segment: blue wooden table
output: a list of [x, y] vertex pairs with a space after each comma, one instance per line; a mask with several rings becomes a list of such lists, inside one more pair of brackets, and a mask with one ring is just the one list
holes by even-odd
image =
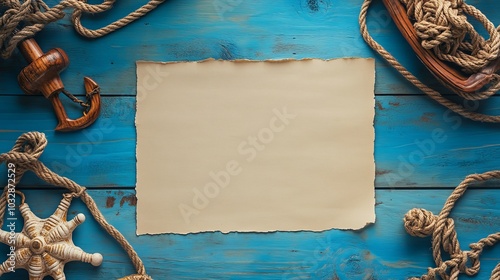
[[[20, 134], [30, 131], [42, 131], [48, 136], [49, 145], [41, 159], [49, 168], [86, 186], [108, 221], [119, 229], [132, 244], [144, 261], [148, 273], [155, 279], [402, 279], [423, 274], [433, 264], [429, 238], [421, 239], [407, 235], [402, 225], [403, 215], [412, 207], [422, 207], [437, 213], [452, 190], [466, 175], [499, 169], [500, 142], [499, 125], [473, 122], [459, 117], [420, 93], [368, 47], [360, 37], [357, 17], [362, 1], [323, 0], [319, 1], [296, 0], [254, 1], [232, 0], [169, 0], [144, 18], [117, 32], [97, 40], [84, 39], [75, 33], [68, 18], [49, 26], [36, 37], [44, 50], [59, 46], [68, 52], [72, 65], [61, 75], [69, 91], [83, 93], [83, 75], [93, 77], [103, 89], [103, 110], [100, 119], [92, 126], [76, 133], [55, 133], [56, 122], [49, 102], [40, 96], [25, 96], [17, 86], [16, 75], [25, 64], [19, 53], [0, 63], [0, 152], [7, 152]], [[317, 233], [307, 232], [248, 233], [136, 236], [136, 166], [135, 149], [136, 61], [189, 61], [207, 59], [249, 59], [253, 60], [314, 58], [329, 59], [342, 57], [376, 57], [376, 115], [375, 119], [376, 201], [376, 223], [358, 231], [331, 230]], [[102, 252], [104, 263], [98, 268], [77, 262], [69, 263], [65, 269], [68, 279], [115, 279], [133, 273], [133, 269], [125, 254], [113, 239], [105, 234], [91, 217], [73, 233], [74, 242], [87, 252]], [[462, 247], [500, 229], [500, 189], [494, 184], [485, 184], [469, 191], [453, 213]], [[430, 85], [438, 84], [416, 58], [398, 32], [378, 0], [370, 11], [369, 27], [374, 36], [407, 67]], [[54, 211], [64, 191], [48, 185], [29, 173], [20, 184], [33, 211], [45, 218]], [[84, 24], [96, 28], [127, 14], [146, 0], [136, 1], [117, 1], [115, 9], [104, 14], [84, 19]], [[500, 260], [500, 248], [485, 251], [482, 260], [482, 269], [477, 279], [487, 279], [492, 269]], [[495, 24], [500, 23], [497, 2], [489, 0], [470, 0], [469, 4], [475, 5], [486, 13]], [[500, 99], [495, 96], [479, 104], [477, 111], [500, 115]], [[83, 203], [76, 199], [70, 210], [69, 218], [80, 212], [90, 216]], [[15, 273], [5, 274], [1, 279], [27, 279], [27, 272], [20, 270]], [[6, 258], [7, 246], [2, 246], [0, 261]], [[437, 130], [443, 137], [441, 142], [432, 139]], [[2, 166], [2, 178], [7, 179]]]

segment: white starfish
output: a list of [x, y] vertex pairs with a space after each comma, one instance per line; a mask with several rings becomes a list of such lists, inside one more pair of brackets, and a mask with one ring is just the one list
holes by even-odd
[[41, 280], [48, 275], [52, 277], [56, 280], [65, 280], [64, 266], [67, 262], [74, 261], [79, 261], [90, 263], [95, 266], [99, 266], [102, 262], [103, 258], [100, 253], [88, 254], [74, 244], [72, 240], [72, 233], [76, 227], [85, 221], [85, 216], [81, 213], [71, 220], [67, 222], [67, 214], [72, 198], [69, 194], [64, 196], [55, 212], [48, 219], [41, 219], [34, 214], [30, 209], [27, 203], [22, 203], [19, 207], [21, 213], [24, 219], [24, 226], [21, 233], [17, 233], [0, 230], [0, 242], [8, 245], [15, 254], [0, 265], [0, 276], [4, 273], [11, 272], [19, 268], [24, 269], [28, 271], [30, 280]]

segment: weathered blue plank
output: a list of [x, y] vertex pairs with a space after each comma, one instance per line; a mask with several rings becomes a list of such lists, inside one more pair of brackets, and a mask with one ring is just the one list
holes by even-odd
[[[481, 173], [500, 168], [497, 158], [493, 155], [500, 153], [500, 136], [498, 132], [500, 125], [474, 122], [458, 116], [440, 105], [421, 96], [396, 96], [394, 97], [377, 97], [375, 131], [376, 135], [375, 146], [375, 154], [377, 173], [377, 187], [387, 187], [391, 188], [406, 187], [449, 187], [454, 185], [469, 173]], [[472, 110], [480, 111], [495, 115], [500, 114], [500, 108], [497, 103], [500, 99], [496, 97], [483, 104], [465, 103]]]
[[[479, 173], [499, 168], [497, 158], [490, 156], [500, 153], [500, 136], [497, 132], [500, 125], [474, 122], [462, 118], [423, 96], [376, 96], [375, 136], [375, 155], [377, 174], [376, 186], [393, 188], [408, 187], [454, 187], [456, 181], [471, 173]], [[29, 97], [12, 96], [1, 98], [4, 109], [0, 111], [2, 126], [0, 133], [0, 152], [7, 152], [19, 135], [27, 131], [43, 131], [49, 139], [49, 145], [42, 159], [48, 166], [64, 176], [69, 176], [81, 184], [90, 187], [134, 187], [136, 182], [135, 140], [136, 134], [134, 125], [135, 113], [135, 97], [104, 97], [102, 117], [92, 126], [79, 132], [69, 133], [60, 133], [52, 131], [56, 124], [52, 109], [42, 97]], [[483, 104], [479, 110], [493, 114], [500, 114], [500, 98], [494, 97]], [[37, 181], [30, 175], [24, 182], [28, 185], [39, 185]], [[471, 108], [476, 106], [471, 103]]]
[[[135, 203], [133, 191], [92, 191], [92, 195], [108, 221], [122, 231], [144, 260], [148, 273], [156, 279], [340, 279], [404, 279], [424, 273], [432, 261], [429, 238], [423, 239], [408, 236], [402, 226], [402, 217], [411, 207], [422, 207], [437, 213], [451, 190], [423, 191], [399, 191], [377, 190], [377, 222], [360, 231], [345, 231], [333, 230], [317, 233], [307, 232], [289, 233], [285, 232], [260, 234], [254, 233], [207, 233], [183, 235], [172, 234], [135, 237]], [[69, 214], [70, 218], [82, 211], [88, 218], [74, 233], [74, 243], [89, 252], [101, 252], [105, 259], [101, 268], [94, 268], [87, 264], [70, 263], [66, 268], [68, 279], [115, 279], [133, 271], [125, 255], [112, 239], [100, 229], [79, 200], [75, 200]], [[500, 211], [497, 204], [498, 190], [483, 190], [469, 191], [453, 213], [463, 250], [467, 249], [467, 245], [497, 230], [500, 226]], [[26, 191], [27, 201], [34, 212], [41, 217], [46, 217], [52, 213], [61, 198], [59, 191], [31, 191]], [[481, 262], [482, 268], [478, 279], [486, 279], [492, 269], [500, 260], [500, 247], [492, 250], [486, 250]], [[1, 279], [24, 279], [25, 272], [21, 271], [14, 274], [5, 274]], [[1, 246], [3, 257], [7, 252], [5, 246]]]
[[[0, 112], [1, 127], [0, 134], [0, 148], [2, 153], [9, 151], [19, 136], [23, 133], [29, 131], [37, 131], [44, 132], [49, 140], [49, 145], [41, 158], [47, 166], [63, 176], [72, 177], [81, 184], [92, 187], [135, 186], [135, 129], [134, 125], [135, 109], [135, 102], [133, 98], [106, 98], [103, 107], [100, 119], [92, 126], [81, 131], [69, 133], [60, 133], [53, 130], [57, 123], [50, 104], [41, 97], [11, 96], [1, 98], [4, 108]], [[28, 173], [25, 184], [38, 186], [40, 182]]]

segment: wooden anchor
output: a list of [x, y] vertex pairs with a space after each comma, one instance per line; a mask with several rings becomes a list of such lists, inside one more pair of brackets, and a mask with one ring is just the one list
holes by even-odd
[[446, 86], [458, 92], [469, 93], [473, 93], [479, 90], [493, 79], [494, 73], [500, 69], [500, 58], [492, 62], [483, 68], [480, 72], [467, 76], [466, 75], [437, 58], [434, 53], [430, 50], [423, 48], [411, 21], [408, 16], [405, 8], [399, 0], [382, 0], [394, 22], [403, 36], [410, 45], [418, 57], [429, 70]]
[[[82, 129], [92, 124], [98, 117], [100, 113], [101, 102], [99, 85], [91, 79], [87, 77], [84, 78], [84, 83], [87, 96], [87, 102], [80, 101], [75, 97], [65, 91], [63, 83], [58, 74], [69, 65], [69, 59], [65, 52], [61, 49], [55, 48], [44, 54], [39, 46], [34, 39], [30, 38], [20, 43], [18, 47], [25, 58], [30, 64], [22, 70], [18, 76], [18, 81], [20, 86], [26, 94], [31, 95], [41, 93], [52, 102], [58, 122], [55, 131], [72, 131]], [[74, 101], [86, 108], [82, 117], [73, 120], [68, 117], [59, 96], [62, 91]]]

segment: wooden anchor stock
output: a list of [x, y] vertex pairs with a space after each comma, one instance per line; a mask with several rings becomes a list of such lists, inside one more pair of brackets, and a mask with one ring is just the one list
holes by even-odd
[[418, 57], [429, 70], [445, 85], [455, 91], [466, 93], [473, 93], [479, 90], [493, 79], [494, 73], [500, 69], [500, 58], [492, 62], [480, 71], [467, 77], [461, 72], [437, 58], [434, 53], [430, 50], [423, 48], [411, 21], [408, 16], [405, 8], [399, 0], [383, 0], [383, 2], [393, 20], [401, 33], [412, 48]]
[[99, 90], [99, 86], [92, 79], [85, 77], [84, 82], [86, 93], [90, 98], [87, 102], [89, 107], [82, 117], [73, 120], [69, 118], [59, 97], [59, 93], [64, 90], [64, 86], [58, 74], [69, 65], [69, 60], [65, 52], [60, 48], [53, 49], [44, 54], [39, 46], [33, 38], [22, 41], [18, 47], [25, 58], [30, 64], [22, 70], [18, 76], [18, 81], [20, 86], [26, 94], [31, 95], [41, 93], [52, 103], [58, 122], [58, 126], [54, 129], [57, 131], [72, 131], [82, 129], [92, 124], [98, 117], [100, 113], [101, 102]]

